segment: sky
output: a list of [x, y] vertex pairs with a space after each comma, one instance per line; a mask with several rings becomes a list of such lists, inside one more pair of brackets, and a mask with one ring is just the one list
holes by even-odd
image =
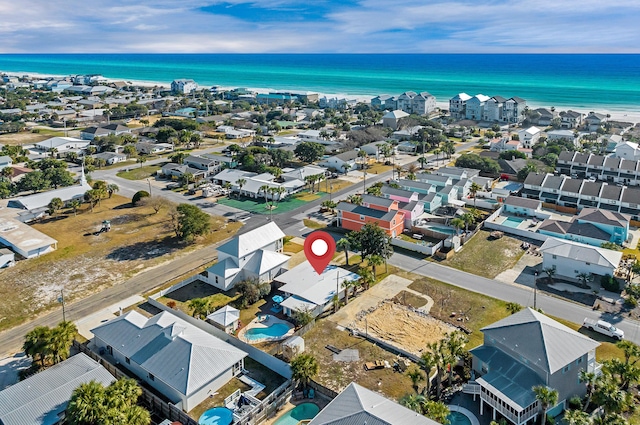
[[139, 0], [66, 0], [62, 2], [39, 0], [0, 0], [0, 52], [9, 53], [321, 53], [640, 53], [639, 0], [368, 0], [224, 0]]

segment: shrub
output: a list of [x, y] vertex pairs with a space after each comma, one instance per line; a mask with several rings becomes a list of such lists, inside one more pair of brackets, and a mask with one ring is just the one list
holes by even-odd
[[573, 410], [582, 409], [582, 399], [578, 396], [574, 396], [569, 399], [569, 408]]
[[610, 275], [604, 275], [601, 279], [601, 286], [606, 290], [613, 292], [618, 292], [620, 291], [619, 282], [615, 278]]
[[628, 296], [625, 300], [625, 305], [631, 308], [635, 308], [638, 306], [638, 302], [637, 298], [633, 295], [628, 295]]
[[177, 304], [176, 303], [176, 302], [172, 300], [167, 302], [167, 306], [172, 309], [175, 309]]
[[139, 191], [135, 193], [132, 199], [132, 205], [136, 206], [139, 201], [143, 198], [145, 197], [149, 197], [151, 195], [146, 191]]

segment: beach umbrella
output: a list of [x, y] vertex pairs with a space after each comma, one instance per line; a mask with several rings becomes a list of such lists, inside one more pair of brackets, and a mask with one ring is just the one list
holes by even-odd
[[280, 303], [284, 301], [284, 299], [283, 297], [279, 295], [276, 295], [272, 297], [272, 300], [276, 303]]

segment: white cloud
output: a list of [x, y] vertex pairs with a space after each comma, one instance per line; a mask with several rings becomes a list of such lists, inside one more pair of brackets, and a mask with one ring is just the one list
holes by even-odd
[[[478, 0], [474, 1], [456, 0], [366, 0], [342, 3], [323, 16], [307, 17], [302, 21], [287, 19], [286, 10], [305, 4], [297, 0], [184, 0], [180, 2], [165, 0], [142, 0], [133, 5], [129, 1], [121, 0], [67, 1], [64, 6], [42, 0], [24, 0], [20, 2], [3, 2], [0, 6], [0, 33], [5, 38], [0, 51], [13, 52], [395, 52], [637, 52], [640, 28], [634, 20], [640, 14], [640, 3], [636, 0], [617, 0], [615, 7], [600, 0]], [[282, 13], [282, 21], [260, 19], [261, 8]], [[235, 5], [249, 5], [256, 16], [234, 16]], [[210, 6], [219, 6], [214, 14], [200, 9]]]

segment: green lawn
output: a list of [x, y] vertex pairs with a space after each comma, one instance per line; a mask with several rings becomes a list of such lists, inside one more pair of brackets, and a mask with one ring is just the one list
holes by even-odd
[[163, 164], [154, 164], [141, 167], [132, 165], [127, 171], [118, 172], [116, 175], [119, 177], [124, 178], [130, 180], [141, 180], [150, 177], [156, 173], [161, 168]]
[[[251, 198], [241, 197], [239, 200], [234, 194], [230, 197], [219, 199], [217, 203], [257, 214], [269, 215], [270, 213], [263, 198]], [[291, 211], [325, 195], [323, 192], [319, 192], [312, 194], [304, 191], [289, 197], [287, 197], [278, 203], [277, 207], [272, 211], [273, 215], [286, 213]]]
[[489, 238], [490, 232], [481, 229], [472, 239], [463, 246], [463, 248], [450, 259], [442, 262], [445, 265], [489, 278], [495, 278], [498, 274], [515, 266], [515, 265], [525, 252], [520, 248], [522, 241], [505, 235], [501, 239], [493, 240]]

